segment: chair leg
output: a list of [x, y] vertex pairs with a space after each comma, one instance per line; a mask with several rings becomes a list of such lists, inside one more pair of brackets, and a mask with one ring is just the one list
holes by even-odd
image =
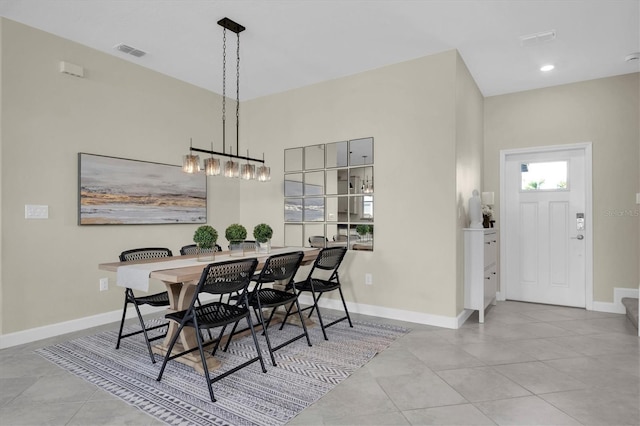
[[265, 333], [264, 329], [265, 327], [263, 323], [263, 319], [261, 319], [261, 315], [258, 311], [258, 308], [254, 308], [254, 314], [257, 321], [262, 324], [263, 330], [262, 334], [264, 337]]
[[[278, 308], [277, 306], [275, 307], [274, 307], [268, 319], [265, 327], [268, 328]], [[284, 320], [283, 323], [284, 325]]]
[[196, 335], [197, 342], [204, 372], [207, 383], [210, 396], [212, 402], [216, 402], [212, 386], [212, 382], [210, 376], [205, 353], [202, 344], [202, 342], [199, 331]]
[[[224, 325], [221, 329], [221, 330], [215, 343], [211, 355], [214, 356], [216, 352], [219, 347], [220, 343], [226, 329], [227, 325]], [[227, 344], [224, 349], [225, 353], [226, 352], [230, 340], [233, 334], [231, 334], [228, 338]], [[234, 329], [235, 331], [235, 326]]]
[[137, 304], [133, 303], [134, 307], [136, 310], [140, 324], [142, 328], [149, 355], [153, 364], [156, 362], [152, 351], [149, 339], [144, 321], [141, 313]]
[[239, 323], [239, 321], [237, 321], [234, 325], [229, 335], [223, 351], [226, 352], [229, 346], [230, 342], [233, 337], [235, 333], [235, 331]]
[[308, 317], [309, 319], [312, 315], [315, 309], [317, 309], [317, 303], [320, 298], [321, 297], [323, 293], [320, 293], [317, 298], [316, 300], [314, 297], [314, 305], [312, 306], [308, 315]]
[[267, 325], [264, 320], [264, 315], [263, 317], [262, 309], [259, 308], [258, 311], [260, 324], [262, 325], [263, 329], [263, 334], [265, 337], [266, 342], [273, 366], [277, 366], [273, 352], [270, 340], [267, 329]]
[[119, 349], [123, 329], [126, 316], [126, 312], [128, 303], [128, 295], [126, 289], [125, 290], [125, 300], [123, 309], [123, 313], [120, 326], [117, 342], [116, 347], [116, 349]]
[[[213, 338], [210, 329], [207, 329], [207, 332], [210, 340], [214, 339]], [[200, 300], [199, 297], [197, 297], [197, 302], [199, 308], [200, 306], [201, 308], [202, 304]], [[201, 331], [199, 330], [198, 330], [199, 332]]]
[[184, 327], [184, 323], [181, 323], [178, 328], [174, 336], [171, 340], [164, 358], [163, 363], [159, 372], [159, 374], [156, 380], [159, 381], [161, 380], [164, 371], [169, 358], [170, 358], [172, 351], [179, 337], [181, 332]]
[[319, 299], [322, 295], [322, 293], [320, 293], [316, 299], [315, 294], [315, 293], [313, 290], [311, 291], [314, 302], [314, 303], [312, 310], [311, 309], [312, 313], [314, 308], [317, 312], [317, 315], [320, 323], [323, 334], [325, 340], [329, 340], [328, 339], [322, 317], [321, 316], [320, 310], [317, 303]]
[[318, 297], [316, 297], [316, 293], [317, 292], [313, 291], [313, 287], [311, 287], [311, 297], [313, 300], [313, 306], [311, 309], [311, 313], [309, 313], [309, 317], [311, 317], [311, 315], [315, 309], [318, 314], [318, 320], [320, 323], [320, 327], [322, 330], [322, 335], [324, 336], [324, 340], [329, 340], [328, 336], [327, 338], [327, 333], [324, 328], [324, 323], [322, 320], [322, 316], [320, 313], [320, 309], [318, 306], [318, 300], [320, 300], [320, 296], [322, 296], [322, 293], [318, 294]]
[[251, 319], [251, 315], [249, 314], [246, 318], [253, 338], [256, 349], [263, 373], [267, 372], [262, 355], [257, 338], [255, 330], [253, 323]]
[[299, 302], [296, 297], [295, 303], [298, 313], [304, 332], [308, 345], [308, 346], [312, 346], [305, 323], [300, 307]]
[[[285, 324], [287, 320], [289, 315], [291, 314], [291, 310], [294, 305], [293, 303], [291, 304], [290, 304], [286, 311], [285, 317], [284, 318], [279, 329], [280, 330], [282, 330], [284, 325]], [[299, 291], [297, 295], [298, 298], [302, 292], [303, 291]]]
[[342, 301], [346, 316], [348, 320], [350, 327], [353, 328], [353, 325], [347, 308], [345, 300], [343, 296], [343, 293], [340, 287], [338, 287], [339, 293], [342, 300]]

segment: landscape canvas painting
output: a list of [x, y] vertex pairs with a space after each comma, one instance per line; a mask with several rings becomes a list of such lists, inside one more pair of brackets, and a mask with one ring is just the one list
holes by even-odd
[[118, 158], [84, 153], [78, 153], [79, 169], [79, 210], [78, 219], [79, 225], [148, 224], [206, 223], [207, 217], [206, 203], [207, 199], [206, 178], [204, 174], [185, 174], [179, 166]]

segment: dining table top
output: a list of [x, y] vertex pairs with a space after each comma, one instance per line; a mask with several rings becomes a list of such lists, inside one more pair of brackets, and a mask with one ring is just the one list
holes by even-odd
[[303, 252], [302, 265], [311, 263], [316, 259], [320, 249], [316, 248], [302, 247], [280, 247], [272, 249], [270, 253], [246, 252], [244, 256], [230, 256], [229, 251], [216, 252], [215, 257], [213, 261], [206, 261], [196, 265], [171, 268], [170, 264], [172, 260], [177, 260], [196, 259], [198, 255], [187, 255], [147, 259], [133, 261], [101, 263], [97, 266], [101, 270], [113, 272], [117, 272], [119, 267], [123, 266], [150, 263], [156, 263], [160, 262], [165, 263], [168, 269], [152, 270], [148, 277], [171, 283], [185, 283], [199, 280], [202, 274], [203, 269], [210, 263], [216, 263], [226, 261], [250, 258], [258, 258], [258, 264], [257, 269], [261, 269], [269, 256], [282, 253], [299, 251]]

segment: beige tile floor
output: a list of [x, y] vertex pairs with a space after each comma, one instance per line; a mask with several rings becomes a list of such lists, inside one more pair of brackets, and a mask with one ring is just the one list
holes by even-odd
[[[485, 324], [478, 324], [477, 315], [472, 316], [461, 329], [453, 330], [355, 315], [357, 319], [398, 324], [413, 330], [291, 421], [291, 425], [467, 425], [486, 424], [517, 425], [640, 425], [640, 340], [635, 329], [624, 315], [591, 312], [580, 309], [512, 302], [500, 302], [488, 312]], [[33, 353], [34, 349], [100, 330], [92, 329], [0, 351], [0, 425], [155, 425], [160, 423], [142, 412], [59, 368]], [[99, 329], [116, 327], [112, 324]]]

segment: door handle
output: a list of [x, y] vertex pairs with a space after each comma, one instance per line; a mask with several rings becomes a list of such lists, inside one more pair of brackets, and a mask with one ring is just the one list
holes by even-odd
[[584, 239], [584, 235], [580, 234], [575, 237], [570, 237], [573, 239], [583, 240]]

